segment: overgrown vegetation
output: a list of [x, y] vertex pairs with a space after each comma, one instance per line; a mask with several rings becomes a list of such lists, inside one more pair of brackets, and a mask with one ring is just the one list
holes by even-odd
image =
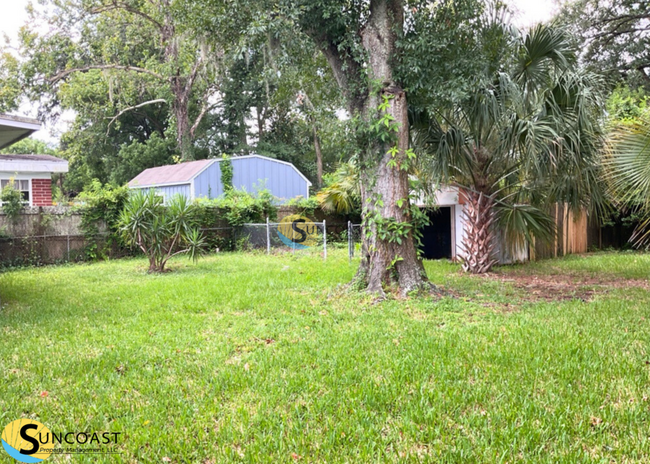
[[305, 216], [313, 217], [317, 209], [319, 209], [321, 206], [320, 202], [317, 197], [311, 196], [307, 198], [300, 196], [287, 201], [285, 205], [296, 209], [298, 214], [307, 215]]
[[263, 190], [254, 195], [243, 190], [233, 188], [227, 191], [223, 197], [215, 199], [207, 199], [203, 198], [196, 200], [196, 204], [199, 209], [199, 215], [203, 217], [201, 221], [202, 225], [208, 225], [211, 220], [218, 219], [224, 219], [230, 227], [237, 227], [247, 223], [262, 223], [266, 222], [266, 218], [273, 220], [277, 217], [277, 208], [274, 202], [274, 198], [268, 190]]
[[221, 175], [221, 183], [225, 192], [228, 192], [233, 189], [233, 169], [232, 162], [229, 157], [224, 155], [223, 160], [219, 164]]
[[2, 203], [2, 210], [11, 222], [15, 223], [20, 215], [24, 207], [24, 203], [21, 192], [15, 188], [13, 180], [11, 180], [2, 190], [0, 196]]
[[110, 250], [114, 247], [119, 247], [122, 243], [119, 237], [119, 223], [120, 215], [124, 208], [129, 195], [129, 190], [126, 186], [118, 187], [110, 185], [102, 185], [98, 180], [94, 180], [88, 188], [77, 197], [78, 204], [76, 208], [81, 214], [81, 230], [87, 243], [85, 250], [86, 259], [92, 260], [103, 259], [107, 257]]

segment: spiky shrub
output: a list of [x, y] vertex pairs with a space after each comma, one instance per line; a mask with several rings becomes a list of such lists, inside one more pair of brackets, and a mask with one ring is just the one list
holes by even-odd
[[120, 216], [119, 227], [122, 237], [126, 244], [136, 246], [149, 258], [149, 272], [164, 272], [167, 263], [174, 255], [187, 254], [192, 260], [196, 260], [203, 249], [204, 239], [195, 222], [194, 206], [188, 202], [185, 197], [178, 195], [172, 198], [168, 205], [164, 205], [163, 199], [152, 190], [145, 192], [140, 191], [130, 196]]

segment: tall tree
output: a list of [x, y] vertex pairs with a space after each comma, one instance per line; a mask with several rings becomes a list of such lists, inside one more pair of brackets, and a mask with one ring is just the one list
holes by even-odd
[[363, 138], [359, 155], [361, 171], [361, 194], [363, 206], [364, 232], [363, 253], [357, 279], [371, 292], [383, 296], [384, 286], [397, 285], [402, 294], [429, 286], [422, 263], [417, 254], [415, 246], [413, 214], [411, 207], [407, 165], [409, 161], [408, 110], [406, 93], [400, 82], [396, 81], [394, 73], [394, 58], [398, 55], [397, 42], [403, 34], [405, 2], [401, 0], [371, 0], [367, 2], [328, 1], [287, 2], [286, 6], [298, 13], [297, 22], [301, 30], [312, 39], [325, 56], [345, 97], [349, 113], [360, 120], [358, 134]]
[[51, 114], [59, 101], [59, 92], [69, 80], [80, 73], [98, 72], [113, 79], [130, 78], [122, 76], [136, 74], [153, 88], [160, 89], [155, 98], [143, 101], [139, 99], [123, 103], [123, 107], [115, 114], [113, 122], [128, 112], [139, 110], [148, 105], [168, 105], [173, 119], [177, 147], [183, 159], [194, 159], [193, 144], [196, 131], [209, 108], [211, 99], [217, 89], [217, 70], [223, 51], [215, 43], [195, 34], [185, 23], [189, 13], [186, 2], [174, 0], [49, 0], [45, 5], [54, 8], [41, 17], [51, 28], [49, 34], [41, 34], [39, 29], [23, 30], [20, 51], [25, 61], [23, 69], [24, 84], [29, 88], [33, 99], [42, 101], [45, 94], [50, 97], [45, 111]]
[[[410, 40], [418, 34], [404, 35], [413, 27], [415, 15], [426, 14], [435, 20], [437, 11], [463, 11], [480, 10], [480, 3], [467, 0], [428, 1], [386, 0], [252, 0], [242, 3], [257, 11], [258, 16], [289, 23], [297, 34], [305, 34], [326, 59], [344, 98], [347, 111], [356, 124], [355, 135], [360, 177], [365, 232], [361, 264], [355, 280], [365, 289], [380, 296], [385, 294], [385, 287], [397, 287], [401, 293], [431, 287], [415, 248], [418, 210], [411, 207], [409, 175], [415, 155], [409, 148], [408, 104], [405, 86], [397, 72], [406, 55], [424, 56], [431, 52]], [[456, 17], [450, 13], [448, 17], [449, 30], [455, 30]], [[202, 5], [213, 6], [214, 0], [203, 0]]]
[[566, 0], [557, 16], [557, 22], [570, 27], [579, 39], [583, 59], [585, 63], [593, 66], [599, 70], [609, 72], [613, 77], [624, 76], [650, 90], [650, 3], [646, 1], [630, 0]]
[[19, 63], [15, 56], [7, 51], [0, 49], [0, 113], [5, 113], [17, 109], [22, 91], [20, 82], [18, 75]]

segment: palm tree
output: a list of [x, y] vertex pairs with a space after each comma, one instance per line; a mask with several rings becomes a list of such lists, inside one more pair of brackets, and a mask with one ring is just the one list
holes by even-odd
[[608, 135], [605, 153], [604, 163], [606, 178], [611, 196], [615, 204], [621, 207], [638, 211], [646, 219], [641, 220], [630, 240], [637, 246], [648, 246], [650, 242], [650, 114], [646, 114], [637, 119], [619, 122], [612, 127]]
[[512, 28], [503, 28], [505, 48], [501, 60], [486, 68], [485, 76], [477, 76], [475, 89], [465, 98], [447, 108], [413, 115], [413, 144], [421, 155], [420, 177], [429, 176], [429, 184], [457, 184], [466, 203], [464, 214], [465, 241], [462, 255], [464, 270], [474, 273], [487, 273], [495, 263], [494, 255], [497, 225], [505, 234], [505, 241], [514, 249], [538, 239], [551, 239], [554, 233], [554, 221], [546, 212], [549, 206], [557, 202], [568, 203], [574, 211], [600, 205], [602, 197], [598, 181], [598, 147], [600, 139], [599, 118], [600, 114], [599, 79], [576, 66], [576, 57], [566, 33], [553, 27], [540, 25], [524, 35]]
[[333, 174], [324, 175], [326, 186], [319, 191], [316, 196], [322, 209], [327, 212], [346, 215], [361, 211], [361, 195], [359, 181], [359, 170], [355, 157], [341, 164]]

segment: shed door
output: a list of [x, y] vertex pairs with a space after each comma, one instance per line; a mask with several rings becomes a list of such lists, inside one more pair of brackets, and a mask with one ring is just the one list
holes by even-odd
[[430, 224], [422, 229], [421, 248], [422, 254], [425, 259], [452, 259], [452, 207], [441, 207], [441, 208], [425, 210], [429, 218]]

